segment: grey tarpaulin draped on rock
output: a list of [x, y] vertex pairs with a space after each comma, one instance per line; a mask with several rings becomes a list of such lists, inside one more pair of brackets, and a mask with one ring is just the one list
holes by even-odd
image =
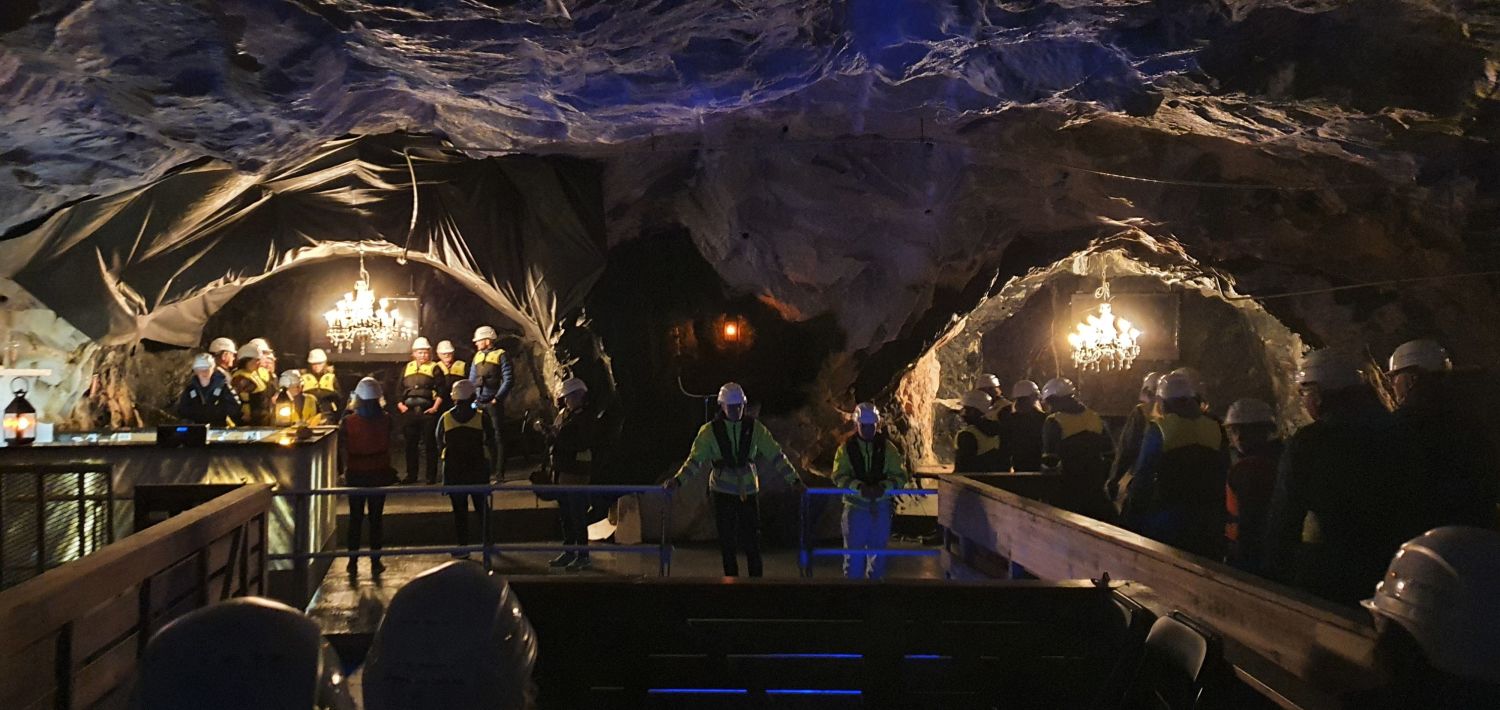
[[[216, 161], [187, 166], [143, 188], [87, 200], [58, 211], [29, 232], [0, 243], [0, 276], [12, 278], [81, 331], [104, 344], [129, 343], [143, 338], [181, 346], [197, 345], [207, 319], [243, 287], [293, 266], [357, 254], [361, 244], [369, 255], [402, 256], [441, 269], [458, 279], [541, 341], [550, 340], [560, 316], [579, 304], [602, 270], [604, 261], [602, 201], [596, 167], [578, 160], [521, 156], [474, 160], [446, 151], [437, 139], [394, 135], [336, 140], [290, 169], [265, 177], [246, 175]], [[417, 220], [412, 228], [412, 170], [417, 177]]]

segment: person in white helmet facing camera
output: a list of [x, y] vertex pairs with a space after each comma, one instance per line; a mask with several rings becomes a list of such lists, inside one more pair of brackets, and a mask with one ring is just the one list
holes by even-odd
[[797, 473], [765, 425], [746, 414], [747, 402], [745, 391], [739, 384], [731, 382], [721, 386], [717, 399], [720, 409], [715, 419], [699, 428], [688, 457], [677, 473], [662, 484], [671, 491], [687, 481], [706, 472], [712, 497], [725, 576], [739, 576], [738, 551], [743, 550], [747, 560], [749, 577], [760, 577], [764, 573], [760, 547], [760, 528], [758, 498], [761, 478], [776, 474], [794, 489], [803, 485]]
[[405, 445], [406, 483], [417, 483], [420, 477], [420, 468], [425, 463], [427, 485], [433, 485], [437, 482], [439, 456], [437, 443], [434, 437], [438, 415], [444, 404], [445, 377], [431, 358], [432, 348], [427, 337], [417, 337], [411, 345], [412, 359], [404, 366], [396, 408], [401, 415], [401, 429]]
[[442, 340], [436, 345], [437, 363], [439, 368], [445, 376], [449, 387], [458, 379], [467, 379], [467, 362], [456, 358], [456, 349], [451, 340]]
[[994, 400], [984, 391], [976, 389], [965, 393], [961, 399], [958, 415], [962, 425], [954, 436], [954, 473], [989, 473], [1003, 470], [1004, 464], [1000, 447], [1001, 443], [997, 423], [987, 417]]
[[1040, 389], [1036, 383], [1030, 380], [1020, 380], [1012, 385], [1011, 395], [1012, 405], [1003, 412], [1000, 421], [1000, 434], [1003, 440], [1004, 451], [1009, 457], [1009, 461], [1002, 461], [1002, 469], [1020, 472], [1038, 472], [1042, 467], [1043, 430], [1047, 415], [1041, 408]]
[[1420, 513], [1422, 528], [1432, 528], [1453, 524], [1492, 528], [1496, 525], [1496, 506], [1500, 501], [1500, 458], [1488, 433], [1489, 419], [1465, 406], [1461, 388], [1453, 381], [1452, 364], [1446, 349], [1433, 340], [1412, 340], [1398, 347], [1390, 358], [1388, 375], [1398, 404], [1395, 416], [1411, 429], [1419, 446], [1424, 465], [1423, 485], [1431, 490], [1431, 508]]
[[[841, 524], [845, 550], [885, 550], [890, 536], [893, 512], [890, 491], [904, 487], [908, 479], [904, 456], [899, 448], [878, 428], [882, 417], [874, 403], [864, 402], [856, 406], [853, 417], [855, 431], [836, 450], [833, 465], [832, 476], [835, 486], [853, 491], [844, 496]], [[885, 556], [851, 554], [843, 556], [844, 574], [849, 579], [881, 579], [885, 573]]]
[[1374, 658], [1383, 681], [1378, 687], [1353, 693], [1341, 699], [1345, 708], [1364, 710], [1463, 710], [1500, 707], [1500, 614], [1495, 613], [1495, 603], [1500, 597], [1500, 532], [1476, 527], [1452, 526], [1434, 529], [1402, 545], [1377, 585], [1373, 597], [1360, 602], [1373, 616], [1377, 633]]
[[278, 381], [278, 391], [273, 401], [273, 423], [277, 426], [287, 426], [306, 427], [319, 426], [323, 423], [316, 400], [303, 391], [302, 382], [302, 373], [296, 370], [287, 370], [280, 375]]
[[1271, 504], [1263, 550], [1265, 575], [1337, 603], [1353, 606], [1364, 597], [1400, 544], [1419, 533], [1413, 511], [1427, 509], [1417, 472], [1422, 471], [1416, 447], [1405, 427], [1383, 407], [1350, 356], [1327, 348], [1307, 354], [1295, 378], [1303, 406], [1315, 421], [1296, 431], [1286, 443]]
[[216, 369], [213, 357], [206, 352], [195, 356], [192, 366], [193, 373], [180, 397], [177, 407], [177, 414], [184, 420], [213, 427], [229, 427], [240, 414], [241, 405], [235, 392], [230, 386], [226, 376]]
[[1230, 407], [1225, 418], [1225, 428], [1231, 449], [1231, 463], [1226, 482], [1225, 495], [1226, 520], [1225, 524], [1226, 560], [1232, 565], [1245, 571], [1256, 572], [1260, 569], [1262, 560], [1261, 552], [1267, 516], [1277, 477], [1277, 470], [1284, 446], [1278, 435], [1275, 413], [1270, 405], [1260, 400], [1247, 398], [1235, 401]]
[[1161, 415], [1148, 424], [1126, 493], [1122, 516], [1128, 527], [1165, 544], [1215, 560], [1222, 556], [1225, 516], [1225, 483], [1229, 452], [1219, 423], [1203, 413], [1193, 381], [1178, 372], [1159, 378], [1157, 393]]
[[333, 366], [329, 363], [327, 354], [323, 349], [315, 348], [309, 351], [306, 360], [307, 368], [302, 373], [302, 384], [304, 393], [314, 398], [325, 423], [336, 423], [344, 405], [343, 397], [339, 390], [337, 375]]
[[1118, 442], [1118, 449], [1112, 463], [1109, 478], [1106, 484], [1106, 496], [1115, 503], [1117, 511], [1122, 508], [1124, 499], [1119, 488], [1119, 483], [1133, 467], [1139, 454], [1142, 439], [1150, 422], [1156, 420], [1158, 404], [1156, 392], [1161, 373], [1149, 372], [1143, 377], [1142, 384], [1137, 403], [1128, 414]]
[[1108, 428], [1102, 417], [1078, 400], [1076, 386], [1065, 378], [1054, 378], [1044, 385], [1041, 392], [1044, 409], [1048, 414], [1043, 430], [1043, 469], [1062, 472], [1063, 480], [1057, 503], [1059, 507], [1103, 521], [1111, 521], [1115, 517], [1112, 505], [1105, 497], [1105, 486], [1114, 452]]
[[263, 377], [262, 363], [263, 359], [262, 350], [252, 342], [241, 347], [237, 353], [236, 368], [231, 372], [229, 381], [242, 405], [240, 416], [236, 423], [247, 426], [269, 426], [271, 422], [271, 400], [274, 394], [272, 387], [273, 383]]
[[[440, 453], [443, 485], [484, 485], [490, 483], [491, 459], [496, 453], [493, 448], [493, 424], [485, 410], [475, 407], [475, 387], [467, 380], [458, 380], [451, 385], [450, 392], [452, 406], [439, 417], [435, 435]], [[489, 496], [481, 493], [465, 494], [454, 493], [449, 495], [453, 510], [458, 546], [469, 545], [469, 502], [473, 503], [473, 512], [481, 516], [489, 515]]]
[[476, 401], [479, 407], [485, 408], [495, 426], [494, 450], [497, 452], [491, 479], [496, 483], [503, 482], [504, 460], [504, 442], [499, 430], [503, 422], [505, 402], [514, 385], [515, 378], [511, 360], [504, 349], [498, 347], [498, 334], [492, 326], [484, 325], [476, 329], [473, 338], [476, 351], [467, 376], [476, 388]]
[[[561, 383], [557, 391], [558, 413], [551, 427], [545, 427], [551, 484], [582, 487], [591, 483], [601, 431], [598, 414], [589, 404], [589, 391], [585, 381], [576, 377], [571, 377]], [[566, 492], [557, 495], [564, 545], [587, 546], [591, 495], [586, 492]], [[548, 564], [553, 568], [576, 571], [588, 568], [591, 564], [589, 552], [585, 549], [564, 552]]]

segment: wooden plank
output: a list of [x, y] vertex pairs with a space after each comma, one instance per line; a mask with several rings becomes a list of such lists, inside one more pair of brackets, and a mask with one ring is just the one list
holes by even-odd
[[57, 639], [55, 634], [36, 641], [25, 647], [7, 649], [8, 653], [0, 655], [0, 708], [13, 708], [26, 707], [43, 697], [52, 695], [56, 670]]
[[200, 576], [200, 557], [194, 554], [176, 563], [152, 577], [150, 581], [152, 594], [150, 608], [153, 619], [161, 610], [179, 603], [185, 598], [201, 596], [202, 580]]
[[116, 596], [87, 613], [74, 624], [74, 637], [71, 645], [73, 667], [81, 666], [137, 627], [139, 622], [139, 586], [131, 586]]
[[1112, 580], [1136, 580], [1148, 586], [1166, 606], [1185, 611], [1300, 679], [1332, 688], [1356, 687], [1371, 669], [1374, 634], [1368, 619], [1305, 594], [1206, 559], [1191, 555], [1122, 529], [1046, 505], [965, 477], [948, 477], [941, 482], [939, 522], [955, 534], [1024, 566], [1029, 572], [1046, 579], [1086, 579], [1108, 574]]
[[[178, 516], [124, 539], [80, 560], [54, 569], [0, 593], [0, 645], [6, 647], [23, 646], [43, 637], [113, 597], [122, 588], [136, 584], [195, 552], [207, 540], [215, 540], [269, 508], [271, 503], [270, 485], [253, 484], [239, 488]], [[110, 584], [101, 584], [98, 580], [110, 580]]]
[[75, 671], [73, 686], [73, 707], [89, 707], [121, 686], [129, 682], [136, 666], [136, 650], [138, 641], [133, 635], [127, 639], [82, 668]]

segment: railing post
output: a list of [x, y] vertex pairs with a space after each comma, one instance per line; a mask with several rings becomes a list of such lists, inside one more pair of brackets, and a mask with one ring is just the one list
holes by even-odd
[[293, 503], [293, 577], [296, 588], [295, 597], [298, 608], [305, 609], [308, 602], [308, 587], [310, 580], [310, 561], [308, 556], [310, 545], [309, 539], [311, 531], [310, 523], [311, 493], [292, 491]]
[[663, 577], [670, 576], [671, 549], [669, 542], [670, 517], [673, 500], [673, 490], [667, 489], [663, 495], [664, 499], [661, 517], [661, 530], [659, 538], [659, 576]]
[[810, 552], [808, 541], [807, 519], [810, 507], [810, 493], [804, 487], [800, 492], [798, 523], [799, 529], [799, 573], [804, 578], [812, 578]]
[[491, 571], [491, 544], [490, 523], [491, 497], [495, 489], [492, 484], [484, 493], [481, 509], [480, 533], [482, 550], [481, 549], [482, 565], [486, 572]]

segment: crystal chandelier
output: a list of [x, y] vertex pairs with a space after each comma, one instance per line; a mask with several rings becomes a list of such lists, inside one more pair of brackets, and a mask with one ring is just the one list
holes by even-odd
[[1106, 278], [1094, 295], [1103, 302], [1098, 305], [1098, 315], [1090, 314], [1086, 316], [1085, 322], [1077, 324], [1076, 331], [1068, 335], [1068, 341], [1073, 349], [1072, 358], [1076, 366], [1084, 370], [1129, 369], [1141, 351], [1137, 340], [1143, 333], [1126, 319], [1115, 316], [1112, 312], [1110, 287]]
[[370, 277], [365, 267], [362, 247], [359, 253], [360, 263], [359, 276], [353, 292], [346, 292], [334, 308], [323, 314], [328, 323], [326, 335], [331, 345], [341, 352], [348, 350], [357, 345], [362, 356], [369, 345], [386, 348], [395, 340], [413, 338], [415, 331], [413, 324], [401, 316], [398, 309], [389, 308], [388, 299], [377, 299], [370, 286]]

